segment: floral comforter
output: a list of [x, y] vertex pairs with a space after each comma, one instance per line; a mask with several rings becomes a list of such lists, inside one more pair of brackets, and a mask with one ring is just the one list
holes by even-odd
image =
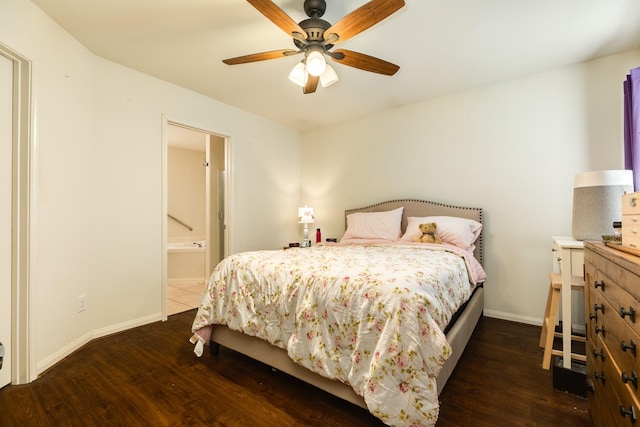
[[296, 249], [239, 253], [226, 258], [215, 269], [204, 293], [192, 327], [197, 354], [202, 354], [202, 345], [210, 339], [212, 324], [223, 324], [234, 330], [258, 337], [286, 350], [295, 362], [321, 375], [347, 383], [364, 399], [371, 413], [389, 425], [434, 426], [438, 415], [436, 377], [451, 351], [443, 331], [454, 313], [470, 296], [475, 286], [478, 265], [471, 255], [448, 245], [388, 244], [384, 245], [321, 246]]

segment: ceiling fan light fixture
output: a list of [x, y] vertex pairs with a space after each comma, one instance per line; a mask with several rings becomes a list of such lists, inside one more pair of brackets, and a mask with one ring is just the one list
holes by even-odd
[[320, 76], [320, 82], [323, 88], [325, 88], [333, 84], [339, 80], [339, 78], [336, 72], [335, 73], [335, 69], [328, 64], [326, 64], [326, 69], [324, 73]]
[[326, 61], [324, 55], [320, 52], [315, 50], [309, 53], [306, 59], [306, 63], [307, 71], [310, 75], [315, 76], [321, 76], [325, 71], [327, 66]]
[[302, 87], [304, 87], [306, 83], [306, 71], [304, 62], [300, 61], [302, 62], [297, 63], [295, 67], [291, 71], [289, 75], [289, 79], [294, 83]]
[[375, 57], [344, 49], [332, 50], [336, 44], [345, 42], [383, 20], [405, 6], [405, 0], [370, 0], [360, 7], [344, 16], [333, 24], [321, 19], [326, 9], [326, 0], [304, 0], [304, 11], [309, 18], [299, 22], [295, 21], [272, 0], [247, 0], [250, 4], [292, 38], [297, 50], [287, 49], [275, 50], [225, 59], [222, 61], [228, 65], [243, 64], [304, 54], [305, 58], [289, 72], [289, 79], [303, 88], [303, 94], [314, 94], [319, 84], [326, 88], [338, 80], [336, 72], [327, 63], [325, 55], [329, 56], [335, 61], [347, 66], [378, 74], [392, 76], [399, 70], [399, 66]]

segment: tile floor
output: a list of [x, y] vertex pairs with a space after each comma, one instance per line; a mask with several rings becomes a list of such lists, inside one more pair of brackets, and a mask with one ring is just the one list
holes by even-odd
[[205, 286], [204, 280], [182, 281], [174, 281], [168, 280], [167, 305], [167, 315], [177, 314], [197, 307], [198, 306]]

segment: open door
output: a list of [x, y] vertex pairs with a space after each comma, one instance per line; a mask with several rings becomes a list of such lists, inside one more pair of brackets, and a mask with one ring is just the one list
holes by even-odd
[[205, 279], [208, 280], [216, 265], [224, 258], [225, 226], [224, 210], [225, 208], [225, 182], [226, 178], [225, 167], [225, 138], [215, 135], [207, 135], [207, 144], [206, 151], [208, 167], [206, 177], [208, 182], [207, 201], [207, 240], [208, 242], [206, 256]]

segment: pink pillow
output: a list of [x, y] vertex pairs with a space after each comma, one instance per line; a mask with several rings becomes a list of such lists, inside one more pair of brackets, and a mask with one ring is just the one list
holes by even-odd
[[352, 239], [379, 239], [391, 241], [398, 241], [401, 235], [401, 222], [404, 206], [390, 211], [380, 212], [360, 212], [347, 215], [347, 229], [340, 242]]
[[418, 226], [423, 223], [435, 222], [437, 226], [436, 232], [444, 242], [452, 244], [466, 250], [470, 250], [480, 234], [482, 229], [482, 224], [474, 220], [464, 218], [445, 216], [431, 216], [427, 217], [407, 217], [408, 222], [405, 234], [402, 236], [401, 241], [406, 242], [411, 242], [422, 234]]

